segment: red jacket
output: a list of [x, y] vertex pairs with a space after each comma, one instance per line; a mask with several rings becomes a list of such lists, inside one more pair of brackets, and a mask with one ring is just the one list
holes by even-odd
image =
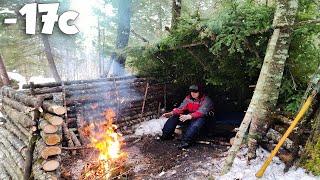
[[192, 98], [191, 99], [191, 95], [188, 95], [181, 104], [178, 108], [173, 109], [173, 113], [174, 115], [178, 115], [188, 112], [186, 113], [190, 113], [192, 117], [192, 119], [195, 119], [203, 117], [211, 110], [213, 109], [213, 104], [210, 98], [204, 95], [200, 98], [201, 99], [196, 100]]

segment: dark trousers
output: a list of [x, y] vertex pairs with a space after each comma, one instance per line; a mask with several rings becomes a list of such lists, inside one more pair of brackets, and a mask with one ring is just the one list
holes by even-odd
[[183, 134], [182, 141], [189, 142], [193, 141], [195, 137], [199, 132], [201, 128], [205, 125], [205, 118], [201, 118], [189, 120], [182, 122], [179, 120], [179, 116], [174, 115], [167, 120], [162, 130], [163, 134], [163, 136], [172, 136], [176, 127], [178, 124], [184, 126], [186, 126], [186, 132]]

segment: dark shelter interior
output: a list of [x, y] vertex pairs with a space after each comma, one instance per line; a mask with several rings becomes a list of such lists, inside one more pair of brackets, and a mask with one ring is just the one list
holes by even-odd
[[[242, 121], [248, 106], [254, 89], [249, 87], [246, 89], [242, 88], [224, 89], [218, 87], [212, 86], [205, 86], [204, 90], [204, 94], [208, 95], [212, 100], [214, 104], [214, 115], [207, 118], [207, 122], [206, 126], [202, 129], [198, 139], [206, 139], [216, 137], [220, 137], [228, 139], [235, 136], [234, 128], [239, 127]], [[173, 91], [174, 96], [168, 99], [166, 111], [171, 111], [173, 108], [178, 107], [183, 100], [189, 93], [188, 86], [184, 86], [179, 88], [175, 88], [174, 93]]]

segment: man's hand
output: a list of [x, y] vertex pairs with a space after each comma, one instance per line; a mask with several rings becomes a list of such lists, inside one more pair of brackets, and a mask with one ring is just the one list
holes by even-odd
[[167, 112], [169, 113], [165, 113], [161, 116], [167, 118], [168, 118], [174, 114], [171, 112]]
[[192, 117], [189, 113], [188, 115], [182, 115], [179, 117], [180, 121], [184, 122], [185, 121], [192, 119]]

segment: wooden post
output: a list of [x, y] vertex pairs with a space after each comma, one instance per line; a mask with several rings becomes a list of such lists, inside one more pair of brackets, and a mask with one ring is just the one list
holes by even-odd
[[143, 115], [146, 101], [147, 96], [149, 87], [149, 82], [147, 82], [145, 90], [143, 102], [141, 112], [141, 117]]

